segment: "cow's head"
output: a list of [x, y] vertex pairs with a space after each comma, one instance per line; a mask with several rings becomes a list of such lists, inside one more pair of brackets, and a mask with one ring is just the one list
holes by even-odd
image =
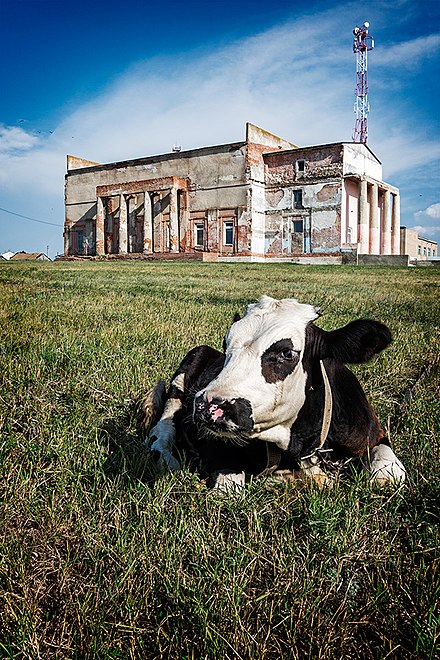
[[253, 438], [259, 438], [274, 442], [284, 449], [288, 445], [290, 428], [304, 404], [306, 395], [307, 373], [314, 361], [329, 358], [344, 362], [364, 362], [391, 342], [391, 335], [387, 327], [374, 321], [360, 320], [332, 332], [326, 332], [312, 324], [319, 314], [316, 308], [293, 299], [276, 300], [264, 295], [258, 303], [249, 305], [243, 318], [233, 323], [225, 338], [225, 362], [221, 373], [196, 395], [194, 403], [194, 419], [197, 424], [218, 436], [245, 442]]

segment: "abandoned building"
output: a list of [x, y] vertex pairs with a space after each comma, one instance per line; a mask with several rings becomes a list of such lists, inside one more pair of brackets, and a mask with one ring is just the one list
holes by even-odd
[[68, 155], [65, 194], [65, 256], [124, 255], [202, 252], [205, 258], [236, 257], [256, 259], [285, 258], [301, 255], [319, 256], [352, 251], [359, 254], [396, 255], [400, 254], [400, 198], [398, 189], [382, 181], [382, 164], [365, 144], [345, 142], [305, 147], [299, 147], [248, 123], [245, 141], [171, 153], [108, 164], [101, 164]]

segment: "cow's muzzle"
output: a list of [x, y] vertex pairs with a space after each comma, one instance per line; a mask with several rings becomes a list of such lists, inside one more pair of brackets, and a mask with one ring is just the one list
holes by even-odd
[[230, 400], [226, 400], [216, 396], [208, 398], [203, 392], [195, 396], [194, 405], [194, 420], [196, 424], [200, 424], [205, 426], [217, 433], [249, 433], [253, 428], [252, 406], [246, 399], [240, 398], [235, 398]]

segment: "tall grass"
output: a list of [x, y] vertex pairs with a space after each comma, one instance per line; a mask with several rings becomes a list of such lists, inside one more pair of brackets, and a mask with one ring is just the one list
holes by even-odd
[[[0, 301], [0, 657], [11, 658], [435, 658], [439, 647], [439, 380], [439, 279], [435, 269], [406, 269], [169, 263], [63, 263], [47, 264], [0, 264]], [[360, 477], [328, 491], [255, 480], [243, 494], [220, 497], [207, 491], [192, 473], [158, 476], [136, 434], [132, 400], [160, 378], [168, 379], [188, 349], [203, 342], [219, 348], [233, 314], [264, 293], [278, 297], [293, 297], [322, 307], [321, 326], [330, 329], [362, 316], [387, 322], [394, 334], [394, 343], [373, 362], [355, 369], [384, 426], [425, 364], [431, 369], [392, 427], [393, 446], [408, 470], [408, 481], [400, 490], [376, 491]]]

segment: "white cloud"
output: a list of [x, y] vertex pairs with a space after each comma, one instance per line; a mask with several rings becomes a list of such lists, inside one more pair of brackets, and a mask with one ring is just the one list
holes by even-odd
[[414, 213], [414, 221], [416, 224], [412, 228], [416, 230], [420, 234], [425, 237], [432, 238], [438, 241], [440, 232], [440, 225], [438, 222], [440, 218], [440, 203], [434, 203], [427, 207], [426, 209], [418, 211]]
[[0, 154], [12, 154], [26, 151], [31, 149], [37, 145], [39, 140], [37, 136], [29, 132], [27, 132], [20, 127], [14, 126], [8, 126], [4, 124], [0, 124]]
[[440, 231], [440, 227], [437, 222], [440, 218], [440, 203], [435, 203], [424, 209], [414, 213], [414, 221], [418, 223], [424, 223], [413, 227], [419, 232], [431, 236]]
[[412, 69], [418, 66], [420, 62], [435, 55], [438, 51], [440, 47], [440, 33], [437, 33], [419, 37], [380, 48], [377, 48], [374, 54], [375, 62], [375, 66], [397, 67], [401, 68]]
[[437, 219], [440, 218], [440, 203], [436, 203], [431, 205], [423, 212], [428, 216]]
[[440, 225], [436, 226], [431, 226], [415, 225], [412, 229], [416, 230], [420, 235], [425, 236], [429, 238], [433, 238], [437, 240], [437, 235], [440, 231]]

